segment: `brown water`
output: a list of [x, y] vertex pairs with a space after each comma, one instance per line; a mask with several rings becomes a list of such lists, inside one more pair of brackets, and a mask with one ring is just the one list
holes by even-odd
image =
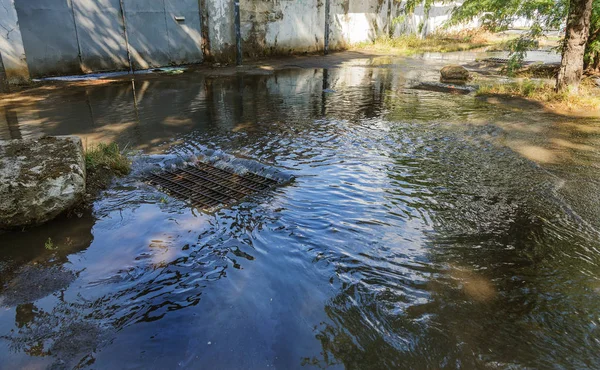
[[0, 121], [1, 138], [56, 134], [79, 134], [91, 141], [114, 141], [148, 153], [185, 155], [209, 148], [256, 160], [296, 176], [296, 182], [211, 214], [202, 214], [142, 183], [133, 176], [116, 181], [89, 212], [27, 231], [0, 236], [0, 368], [209, 368], [338, 368], [361, 369], [406, 368], [598, 368], [600, 364], [600, 122], [550, 114], [525, 101], [503, 106], [475, 98], [408, 89], [415, 81], [435, 79], [441, 59], [355, 59], [334, 69], [292, 68], [259, 75], [249, 74], [215, 77], [193, 74], [60, 91], [3, 104], [5, 121]]

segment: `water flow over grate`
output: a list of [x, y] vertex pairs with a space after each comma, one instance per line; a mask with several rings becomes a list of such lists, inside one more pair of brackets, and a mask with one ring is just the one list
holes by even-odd
[[146, 181], [153, 185], [157, 186], [166, 192], [176, 197], [189, 201], [195, 206], [207, 209], [222, 205], [226, 205], [240, 200], [245, 197], [269, 189], [279, 183], [275, 180], [251, 173], [241, 175], [203, 163], [198, 163], [190, 166], [150, 174], [146, 177]]

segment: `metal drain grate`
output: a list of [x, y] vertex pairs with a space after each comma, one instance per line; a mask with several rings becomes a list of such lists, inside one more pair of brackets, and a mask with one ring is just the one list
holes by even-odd
[[509, 61], [510, 60], [506, 58], [502, 58], [493, 57], [489, 58], [483, 59], [484, 62], [496, 63], [501, 64], [507, 64]]
[[169, 194], [182, 199], [191, 201], [193, 205], [208, 209], [221, 205], [226, 205], [240, 200], [246, 196], [264, 191], [278, 184], [275, 180], [251, 173], [241, 175], [203, 163], [198, 163], [192, 166], [154, 173], [146, 177], [146, 181], [153, 185], [158, 186]]
[[[510, 60], [511, 59], [505, 58], [501, 58], [493, 57], [491, 58], [487, 58], [482, 60], [482, 61], [490, 63], [503, 64], [508, 64]], [[522, 63], [525, 65], [529, 65], [533, 63], [535, 63], [531, 61], [523, 61]]]

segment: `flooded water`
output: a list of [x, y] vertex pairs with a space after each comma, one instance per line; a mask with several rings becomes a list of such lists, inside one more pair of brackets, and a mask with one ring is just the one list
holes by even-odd
[[318, 368], [378, 369], [393, 368], [598, 368], [600, 364], [600, 122], [553, 114], [525, 101], [503, 105], [473, 97], [409, 89], [416, 81], [435, 80], [443, 58], [357, 59], [327, 68], [290, 68], [264, 73], [243, 73], [219, 77], [193, 73], [165, 78], [77, 88], [2, 105], [1, 138], [57, 134], [81, 134], [88, 142], [113, 141], [147, 153], [189, 155], [208, 148], [255, 160], [295, 176], [295, 182], [208, 215], [141, 183], [134, 175], [118, 181], [81, 217], [64, 218], [32, 230], [0, 236], [0, 368], [8, 368], [193, 369]]

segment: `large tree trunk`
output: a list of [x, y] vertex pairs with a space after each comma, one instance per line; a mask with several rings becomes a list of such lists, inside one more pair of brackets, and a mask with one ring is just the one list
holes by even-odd
[[561, 65], [557, 79], [557, 90], [562, 91], [566, 90], [577, 91], [580, 82], [583, 74], [583, 69], [585, 48], [588, 40], [593, 0], [570, 0], [569, 13], [566, 29], [565, 42], [563, 49]]

